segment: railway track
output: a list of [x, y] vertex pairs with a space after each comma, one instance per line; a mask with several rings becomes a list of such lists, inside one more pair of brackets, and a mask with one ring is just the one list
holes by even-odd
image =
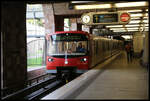
[[[11, 93], [1, 97], [2, 100], [14, 100], [18, 99], [23, 100], [32, 100], [39, 99], [43, 97], [57, 89], [65, 84], [66, 84], [66, 83], [65, 79], [59, 79], [58, 77], [47, 74], [43, 74], [45, 75], [42, 75], [38, 77], [31, 79], [27, 81], [27, 86], [23, 89], [16, 91], [12, 92], [14, 93], [11, 92]], [[76, 77], [79, 76], [78, 74]]]
[[10, 100], [17, 99], [23, 99], [23, 100], [25, 99], [30, 100], [35, 99], [39, 99], [48, 93], [49, 93], [55, 90], [65, 84], [64, 83], [62, 80], [58, 80], [56, 79], [58, 78], [54, 77], [43, 81], [31, 86], [27, 87], [16, 92], [8, 95], [2, 98], [2, 100], [7, 100], [12, 99]]

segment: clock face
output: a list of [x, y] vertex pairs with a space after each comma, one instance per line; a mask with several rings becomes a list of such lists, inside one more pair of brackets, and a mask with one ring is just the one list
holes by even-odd
[[89, 23], [90, 21], [90, 16], [86, 15], [82, 17], [82, 21], [85, 23]]

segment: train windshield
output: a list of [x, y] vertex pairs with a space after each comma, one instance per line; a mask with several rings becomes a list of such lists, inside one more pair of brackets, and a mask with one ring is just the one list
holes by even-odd
[[48, 39], [48, 55], [56, 57], [63, 57], [67, 56], [74, 57], [80, 56], [87, 55], [88, 51], [88, 37], [85, 35], [79, 34], [63, 33], [65, 34], [60, 34], [52, 35], [50, 39], [49, 41]]

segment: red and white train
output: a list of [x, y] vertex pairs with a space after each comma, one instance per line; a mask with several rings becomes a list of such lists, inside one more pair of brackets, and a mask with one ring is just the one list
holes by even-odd
[[121, 50], [123, 46], [123, 42], [119, 40], [106, 38], [99, 36], [95, 36], [86, 32], [82, 31], [59, 31], [61, 32], [57, 32], [47, 35], [47, 57], [46, 64], [47, 73], [56, 73], [60, 71], [62, 72], [64, 71], [65, 72], [71, 70], [71, 69], [75, 71], [73, 72], [79, 73], [83, 73], [94, 67], [96, 65], [102, 62], [107, 59], [113, 55], [117, 53]]

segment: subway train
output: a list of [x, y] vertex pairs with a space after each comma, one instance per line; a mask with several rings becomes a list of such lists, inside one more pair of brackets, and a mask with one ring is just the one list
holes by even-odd
[[50, 34], [49, 33], [46, 37], [47, 41], [47, 50], [46, 69], [47, 73], [50, 73], [55, 74], [59, 72], [63, 73], [72, 72], [79, 73], [83, 73], [94, 67], [96, 65], [104, 61], [117, 53], [121, 50], [123, 46], [123, 42], [120, 40], [112, 39], [99, 36], [95, 36], [86, 32], [82, 31], [60, 31]]

